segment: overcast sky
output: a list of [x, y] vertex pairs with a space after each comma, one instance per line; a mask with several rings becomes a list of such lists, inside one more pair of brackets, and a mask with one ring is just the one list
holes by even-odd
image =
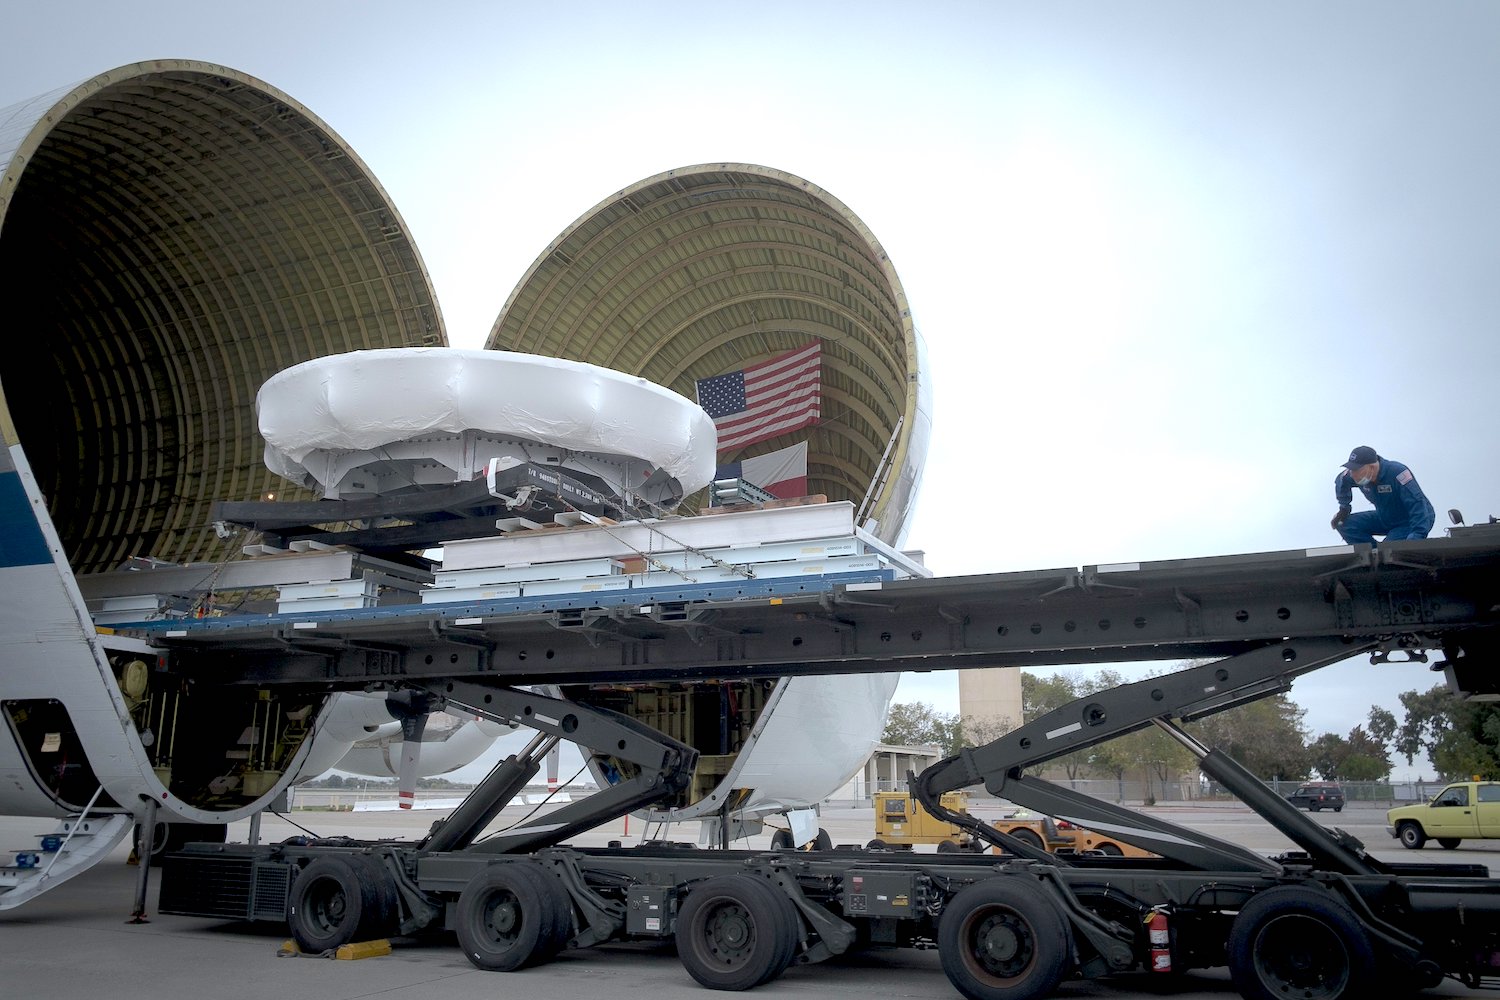
[[[403, 215], [430, 269], [454, 346], [479, 347], [510, 290], [552, 237], [602, 199], [639, 179], [686, 164], [740, 160], [784, 169], [819, 184], [861, 216], [890, 254], [929, 347], [936, 398], [935, 437], [910, 541], [944, 575], [1332, 545], [1332, 475], [1353, 445], [1366, 444], [1411, 466], [1439, 512], [1500, 513], [1495, 437], [1500, 305], [1500, 4], [1489, 2], [1113, 2], [768, 2], [717, 9], [658, 3], [141, 3], [9, 3], [0, 45], [0, 107], [130, 62], [165, 57], [216, 61], [260, 78], [308, 106], [359, 152]], [[1373, 668], [1360, 661], [1303, 679], [1294, 691], [1314, 732], [1349, 730], [1375, 702], [1397, 709], [1396, 692], [1434, 682], [1422, 668]], [[906, 681], [897, 697], [957, 710], [952, 676]]]

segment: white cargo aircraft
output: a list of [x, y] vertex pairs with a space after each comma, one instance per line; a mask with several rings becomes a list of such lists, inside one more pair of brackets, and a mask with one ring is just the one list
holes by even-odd
[[[332, 601], [373, 599], [363, 588], [415, 598], [432, 585], [419, 563], [341, 547], [244, 557], [245, 539], [213, 526], [214, 502], [263, 500], [286, 491], [286, 468], [266, 467], [254, 399], [270, 376], [323, 356], [447, 342], [432, 288], [400, 215], [348, 145], [295, 99], [235, 69], [185, 60], [131, 64], [0, 112], [0, 285], [10, 327], [28, 346], [0, 359], [0, 813], [62, 820], [0, 870], [0, 908], [13, 906], [92, 864], [148, 815], [165, 823], [160, 839], [195, 838], [266, 809], [293, 783], [363, 755], [359, 743], [420, 735], [424, 706], [397, 701], [195, 683], [164, 670], [155, 647], [110, 626], [144, 618], [254, 612], [266, 591], [310, 609], [334, 580]], [[824, 420], [809, 430], [809, 490], [858, 507], [855, 523], [879, 542], [898, 546], [915, 496], [930, 426], [930, 392], [921, 345], [890, 261], [863, 223], [831, 195], [789, 173], [747, 164], [719, 163], [682, 168], [637, 183], [600, 203], [550, 245], [505, 303], [486, 348], [596, 364], [690, 396], [694, 380], [734, 370], [816, 338], [823, 346]], [[784, 680], [733, 692], [703, 684], [592, 692], [638, 715], [672, 700], [687, 710], [657, 715], [708, 760], [689, 800], [652, 815], [657, 820], [712, 818], [732, 792], [741, 830], [774, 811], [793, 814], [799, 843], [811, 833], [809, 809], [853, 772], [878, 736], [895, 677]], [[496, 727], [460, 726], [461, 739], [423, 744], [413, 774], [477, 756]], [[706, 722], [723, 700], [743, 719], [732, 734]], [[778, 438], [724, 459], [787, 446]], [[685, 475], [656, 500], [700, 480]]]
[[[179, 590], [180, 567], [150, 567], [106, 575], [113, 590], [72, 574], [21, 445], [9, 442], [0, 475], [0, 512], [7, 527], [1, 576], [11, 597], [0, 614], [0, 638], [7, 646], [3, 693], [10, 734], [0, 742], [0, 812], [86, 818], [91, 847], [106, 851], [150, 801], [153, 814], [193, 824], [221, 825], [264, 808], [288, 786], [338, 765], [401, 775], [401, 795], [410, 795], [418, 775], [450, 771], [480, 756], [505, 727], [470, 721], [430, 748], [421, 744], [423, 708], [404, 708], [396, 696], [347, 694], [287, 703], [267, 690], [245, 695], [153, 685], [153, 648], [94, 621], [95, 614], [140, 615], [130, 601]], [[309, 361], [271, 379], [261, 391], [260, 420], [268, 466], [330, 499], [382, 495], [381, 479], [398, 495], [412, 492], [417, 481], [459, 483], [533, 462], [600, 482], [652, 484], [654, 509], [706, 486], [714, 468], [713, 424], [696, 404], [642, 380], [581, 363], [501, 352], [430, 348], [359, 352]], [[878, 739], [896, 675], [797, 678], [651, 689], [652, 721], [696, 744], [704, 756], [687, 801], [642, 816], [662, 824], [698, 818], [707, 842], [758, 832], [766, 815], [786, 815], [794, 844], [816, 839], [815, 807], [861, 766]], [[634, 521], [597, 534], [594, 557], [547, 560], [556, 535], [455, 542], [434, 584], [419, 591], [423, 603], [491, 597], [510, 580], [534, 581], [560, 594], [620, 577], [563, 580], [580, 566], [643, 552], [622, 535]], [[325, 554], [312, 550], [252, 560], [253, 583], [324, 573]], [[336, 584], [282, 582], [280, 610], [323, 611]], [[698, 519], [725, 549], [736, 542], [734, 517]], [[91, 614], [82, 589], [119, 594], [122, 576], [135, 590]], [[851, 505], [842, 504], [819, 535], [852, 530]], [[881, 549], [909, 574], [923, 570], [867, 535], [863, 550]], [[27, 895], [19, 885], [0, 897], [0, 907], [17, 904]], [[641, 691], [632, 688], [622, 707], [641, 716]], [[606, 757], [589, 758], [598, 780], [608, 781]], [[226, 575], [217, 581], [220, 593], [247, 586]], [[81, 863], [89, 852], [78, 845], [68, 855]], [[371, 753], [370, 738], [387, 740], [382, 752]], [[369, 576], [347, 581], [368, 589]]]

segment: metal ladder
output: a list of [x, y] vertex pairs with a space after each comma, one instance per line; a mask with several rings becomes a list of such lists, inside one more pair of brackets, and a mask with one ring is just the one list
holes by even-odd
[[108, 855], [134, 826], [134, 816], [125, 813], [93, 816], [88, 815], [98, 797], [97, 792], [80, 814], [61, 820], [56, 829], [48, 833], [38, 835], [39, 843], [36, 849], [25, 848], [3, 852], [7, 863], [0, 866], [0, 910], [15, 908], [87, 870]]

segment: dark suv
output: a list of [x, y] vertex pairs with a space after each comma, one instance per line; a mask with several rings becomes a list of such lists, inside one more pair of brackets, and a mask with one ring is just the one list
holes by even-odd
[[1343, 790], [1337, 782], [1323, 781], [1310, 781], [1300, 785], [1287, 799], [1294, 805], [1314, 812], [1327, 808], [1337, 812], [1341, 811], [1345, 802]]

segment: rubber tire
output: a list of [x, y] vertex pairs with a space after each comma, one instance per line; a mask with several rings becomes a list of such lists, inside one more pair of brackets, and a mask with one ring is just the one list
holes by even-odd
[[885, 842], [877, 838], [869, 841], [866, 845], [866, 850], [871, 851], [885, 851], [890, 849], [889, 845]]
[[952, 840], [945, 839], [938, 844], [936, 849], [937, 853], [956, 853], [960, 851], [960, 847], [958, 843]]
[[791, 832], [784, 829], [778, 829], [772, 834], [771, 845], [771, 850], [791, 850], [795, 849]]
[[677, 915], [675, 938], [679, 958], [690, 975], [701, 985], [711, 989], [744, 991], [772, 981], [784, 971], [794, 956], [800, 936], [800, 920], [790, 899], [767, 880], [747, 873], [709, 878], [692, 888]]
[[1447, 850], [1453, 850], [1457, 848], [1461, 842], [1461, 838], [1455, 838], [1439, 837], [1436, 842], [1442, 847]]
[[375, 904], [363, 922], [360, 940], [380, 939], [389, 937], [399, 933], [400, 917], [399, 889], [394, 874], [387, 868], [383, 859], [372, 855], [352, 855], [349, 859], [364, 870], [363, 877], [375, 892]]
[[292, 937], [303, 952], [318, 954], [367, 937], [372, 924], [378, 921], [382, 906], [380, 890], [369, 876], [369, 870], [356, 855], [326, 855], [314, 859], [299, 872], [292, 884], [288, 901], [287, 921]]
[[1123, 857], [1124, 853], [1123, 849], [1117, 845], [1111, 842], [1103, 842], [1095, 847], [1101, 856], [1112, 857]]
[[1308, 808], [1309, 812], [1314, 813], [1319, 812], [1321, 807], [1315, 804], [1309, 804]]
[[1405, 848], [1414, 850], [1420, 849], [1425, 845], [1427, 838], [1420, 825], [1413, 821], [1405, 821], [1397, 825], [1397, 836]]
[[833, 849], [833, 843], [831, 837], [825, 829], [819, 828], [815, 837], [812, 843], [812, 849], [816, 851], [828, 851]]
[[564, 929], [571, 920], [562, 901], [560, 885], [535, 866], [524, 861], [493, 864], [471, 879], [460, 894], [455, 915], [455, 927], [461, 948], [472, 965], [488, 971], [509, 971], [544, 962], [556, 955], [568, 939]]
[[[1350, 908], [1329, 891], [1301, 886], [1280, 886], [1257, 893], [1241, 909], [1230, 928], [1227, 945], [1228, 964], [1234, 986], [1246, 1000], [1282, 1000], [1291, 995], [1303, 1000], [1354, 1000], [1373, 995], [1375, 956], [1372, 944]], [[1342, 959], [1342, 969], [1332, 968]]]
[[553, 921], [547, 936], [533, 955], [533, 964], [549, 961], [567, 947], [574, 934], [574, 915], [571, 900], [563, 883], [541, 866], [525, 865], [535, 874], [540, 891], [551, 901]]
[[1033, 831], [1028, 829], [1018, 829], [1009, 834], [1016, 839], [1040, 850], [1045, 850], [1045, 844], [1040, 836]]
[[1341, 806], [1336, 806], [1338, 807], [1334, 807], [1334, 811], [1337, 813], [1341, 812], [1343, 807]]
[[[995, 876], [972, 884], [955, 894], [942, 911], [938, 929], [938, 949], [942, 967], [954, 987], [971, 1000], [1034, 1000], [1051, 995], [1065, 975], [1072, 949], [1067, 925], [1057, 904], [1035, 882], [1018, 876]], [[976, 938], [1000, 932], [988, 945], [989, 956], [982, 954]], [[992, 955], [996, 948], [1010, 953], [998, 960]], [[1014, 959], [1025, 958], [1019, 966]]]

